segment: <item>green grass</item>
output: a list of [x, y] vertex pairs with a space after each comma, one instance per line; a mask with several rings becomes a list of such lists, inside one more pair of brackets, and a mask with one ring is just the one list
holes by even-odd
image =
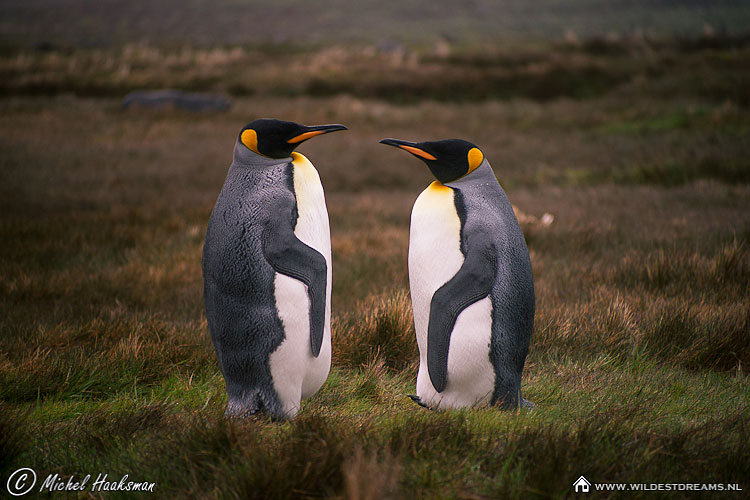
[[[570, 494], [570, 483], [581, 474], [598, 481], [654, 482], [739, 481], [748, 473], [747, 383], [744, 377], [697, 374], [663, 367], [635, 358], [619, 363], [603, 357], [586, 363], [565, 359], [546, 362], [547, 371], [535, 364], [526, 381], [526, 395], [537, 403], [538, 410], [516, 414], [493, 409], [433, 413], [417, 407], [403, 395], [410, 390], [411, 380], [379, 368], [335, 369], [324, 389], [304, 406], [298, 420], [277, 425], [257, 418], [241, 423], [222, 419], [223, 393], [219, 376], [190, 387], [170, 392], [172, 398], [165, 403], [160, 387], [139, 397], [119, 394], [104, 405], [48, 403], [10, 421], [21, 425], [8, 434], [35, 451], [36, 470], [78, 475], [91, 470], [130, 471], [157, 483], [160, 495], [221, 495], [256, 498], [285, 498], [289, 496], [380, 495], [385, 485], [395, 493], [417, 492], [419, 496], [477, 494], [504, 498], [537, 495], [564, 496]], [[201, 405], [189, 392], [198, 390], [219, 396]], [[31, 458], [21, 450], [11, 455], [11, 463]]]
[[[351, 81], [353, 95], [305, 96], [305, 89], [282, 97], [268, 89], [289, 84], [270, 64], [256, 77], [267, 86], [237, 100], [228, 113], [192, 115], [174, 111], [120, 111], [118, 99], [87, 96], [88, 76], [72, 82], [83, 95], [57, 94], [32, 96], [20, 86], [0, 99], [0, 479], [21, 467], [80, 478], [87, 473], [155, 482], [159, 497], [184, 498], [563, 498], [573, 496], [571, 483], [582, 474], [594, 482], [661, 483], [749, 483], [750, 359], [750, 179], [747, 102], [718, 84], [709, 93], [666, 73], [575, 98], [520, 95], [488, 100], [463, 99], [475, 82], [457, 88], [457, 99], [417, 99], [407, 103], [356, 94], [370, 73]], [[223, 419], [226, 396], [207, 330], [203, 309], [200, 258], [205, 224], [225, 176], [238, 128], [257, 116], [274, 116], [309, 123], [345, 122], [348, 132], [311, 141], [300, 148], [319, 168], [331, 217], [333, 256], [333, 371], [321, 391], [305, 403], [296, 421], [279, 423], [259, 417], [240, 422]], [[485, 409], [430, 413], [406, 397], [414, 391], [417, 362], [406, 266], [410, 206], [432, 178], [421, 163], [377, 144], [385, 136], [419, 140], [464, 136], [482, 147], [515, 206], [530, 218], [521, 218], [534, 270], [538, 312], [523, 381], [524, 394], [537, 408], [519, 413]], [[665, 45], [654, 48], [684, 76], [696, 61], [708, 61], [732, 81], [745, 79], [744, 69], [734, 64], [746, 48]], [[597, 58], [604, 68], [630, 64], [627, 47], [586, 43], [547, 55], [527, 49], [543, 69], [556, 57]], [[470, 52], [423, 64], [447, 73], [492, 59], [496, 68], [528, 68], [528, 59], [515, 63], [500, 48], [493, 56]], [[307, 55], [325, 66], [338, 59], [328, 50]], [[389, 61], [376, 59], [386, 80], [396, 72]], [[191, 68], [173, 69], [174, 81], [188, 81]], [[230, 84], [223, 68], [211, 90]], [[534, 221], [546, 212], [556, 217], [549, 227]], [[66, 64], [92, 55], [55, 55]], [[33, 77], [34, 71], [19, 68], [15, 82]], [[123, 84], [139, 85], [132, 73]], [[321, 70], [310, 62], [310, 77]]]

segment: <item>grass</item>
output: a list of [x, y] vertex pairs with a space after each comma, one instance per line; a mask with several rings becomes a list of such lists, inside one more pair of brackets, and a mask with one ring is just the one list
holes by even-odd
[[[543, 102], [564, 97], [581, 100], [604, 95], [617, 91], [660, 99], [680, 97], [723, 104], [748, 105], [750, 82], [750, 36], [719, 34], [681, 40], [628, 37], [602, 41], [597, 45], [589, 41], [557, 41], [540, 44], [515, 45], [484, 43], [476, 46], [445, 42], [442, 53], [421, 45], [399, 46], [392, 51], [375, 44], [270, 47], [266, 44], [217, 47], [168, 46], [141, 44], [71, 50], [33, 51], [22, 47], [4, 52], [0, 58], [0, 95], [53, 95], [68, 92], [83, 96], [112, 97], [143, 88], [180, 88], [189, 90], [221, 92], [235, 96], [318, 96], [351, 95], [400, 103], [417, 103], [428, 99], [446, 102], [524, 98]], [[628, 117], [621, 123], [606, 123], [604, 128], [614, 132], [643, 132], [712, 126], [716, 117], [705, 109], [690, 109], [655, 117]]]
[[[267, 83], [254, 94], [237, 97], [231, 111], [221, 114], [121, 111], [114, 86], [101, 97], [86, 76], [53, 90], [36, 96], [19, 82], [35, 77], [30, 68], [56, 67], [45, 57], [56, 57], [61, 68], [94, 54], [12, 55], [0, 65], [20, 64], [0, 101], [0, 405], [0, 480], [23, 466], [65, 477], [101, 473], [155, 483], [159, 497], [238, 498], [562, 498], [572, 496], [572, 482], [582, 474], [594, 482], [738, 483], [749, 489], [750, 388], [746, 367], [750, 364], [750, 200], [747, 102], [739, 90], [678, 81], [681, 76], [721, 71], [732, 81], [743, 81], [746, 47], [655, 44], [659, 69], [669, 62], [678, 73], [661, 72], [599, 92], [545, 97], [520, 93], [476, 101], [459, 97], [474, 92], [470, 80], [454, 100], [413, 99], [409, 102], [357, 94], [368, 73], [342, 94], [307, 96], [307, 90], [281, 95], [269, 89], [289, 83], [269, 65], [255, 77]], [[200, 258], [205, 225], [231, 159], [231, 149], [239, 127], [257, 116], [275, 116], [308, 123], [345, 122], [350, 131], [312, 141], [299, 148], [319, 167], [331, 216], [334, 263], [333, 304], [334, 366], [327, 382], [292, 422], [276, 423], [260, 418], [239, 422], [222, 418], [226, 397], [203, 316]], [[523, 222], [535, 276], [537, 316], [523, 383], [524, 395], [537, 405], [533, 412], [510, 413], [492, 409], [432, 413], [410, 402], [417, 366], [406, 266], [409, 214], [417, 194], [432, 180], [423, 165], [376, 143], [385, 136], [419, 139], [466, 137], [482, 147], [515, 206], [530, 215], [554, 214], [553, 225]], [[560, 57], [595, 58], [605, 69], [637, 64], [628, 47], [586, 42], [544, 54], [531, 48], [516, 66], [506, 53], [464, 53], [418, 64], [440, 72], [486, 64], [513, 74]], [[394, 76], [392, 63], [376, 54], [361, 60], [380, 61], [384, 81]], [[326, 49], [309, 75], [324, 74], [333, 49]], [[189, 81], [190, 68], [172, 71], [176, 82]], [[124, 78], [123, 88], [142, 84], [135, 71]], [[223, 68], [209, 91], [229, 84]], [[690, 70], [697, 60], [714, 66]], [[115, 50], [104, 55], [121, 65]], [[360, 60], [344, 50], [341, 60]], [[282, 56], [301, 61], [295, 51]]]

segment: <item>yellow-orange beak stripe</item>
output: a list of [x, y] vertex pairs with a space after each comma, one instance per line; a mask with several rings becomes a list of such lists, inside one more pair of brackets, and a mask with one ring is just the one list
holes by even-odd
[[432, 155], [420, 149], [414, 147], [402, 145], [399, 146], [399, 147], [416, 155], [429, 160], [436, 160], [436, 158]]
[[287, 143], [294, 144], [318, 135], [322, 134], [326, 132], [324, 129], [319, 131], [312, 131], [303, 133], [288, 140]]

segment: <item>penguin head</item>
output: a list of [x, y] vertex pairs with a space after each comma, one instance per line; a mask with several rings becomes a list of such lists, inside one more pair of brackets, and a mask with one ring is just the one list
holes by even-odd
[[395, 139], [382, 139], [380, 143], [397, 147], [405, 150], [425, 162], [437, 180], [443, 183], [454, 181], [470, 173], [480, 166], [484, 159], [484, 155], [477, 146], [467, 141], [458, 139], [449, 139], [437, 141], [430, 141], [417, 143]]
[[241, 131], [239, 135], [239, 141], [249, 149], [260, 155], [276, 159], [288, 158], [297, 146], [303, 142], [315, 136], [341, 130], [348, 130], [345, 126], [337, 124], [313, 126], [302, 125], [294, 122], [266, 118], [262, 118], [247, 124]]

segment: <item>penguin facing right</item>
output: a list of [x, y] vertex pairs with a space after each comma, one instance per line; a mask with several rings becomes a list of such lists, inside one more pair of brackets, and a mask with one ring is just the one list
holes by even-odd
[[342, 124], [310, 126], [273, 119], [258, 119], [245, 126], [237, 137], [232, 163], [209, 220], [204, 244], [202, 264], [207, 323], [228, 392], [227, 417], [244, 417], [260, 411], [276, 419], [291, 419], [299, 412], [301, 400], [314, 394], [326, 380], [331, 364], [331, 250], [329, 221], [323, 190], [317, 170], [302, 154], [293, 151], [299, 144], [315, 136], [346, 129]]
[[408, 261], [409, 278], [416, 333], [420, 354], [415, 401], [432, 409], [468, 407], [489, 404], [508, 409], [534, 406], [521, 396], [521, 377], [533, 327], [535, 302], [531, 263], [524, 237], [510, 202], [481, 150], [469, 141], [453, 139], [417, 143], [395, 139], [383, 139], [381, 143], [403, 149], [425, 162], [437, 180], [420, 194], [412, 209]]

